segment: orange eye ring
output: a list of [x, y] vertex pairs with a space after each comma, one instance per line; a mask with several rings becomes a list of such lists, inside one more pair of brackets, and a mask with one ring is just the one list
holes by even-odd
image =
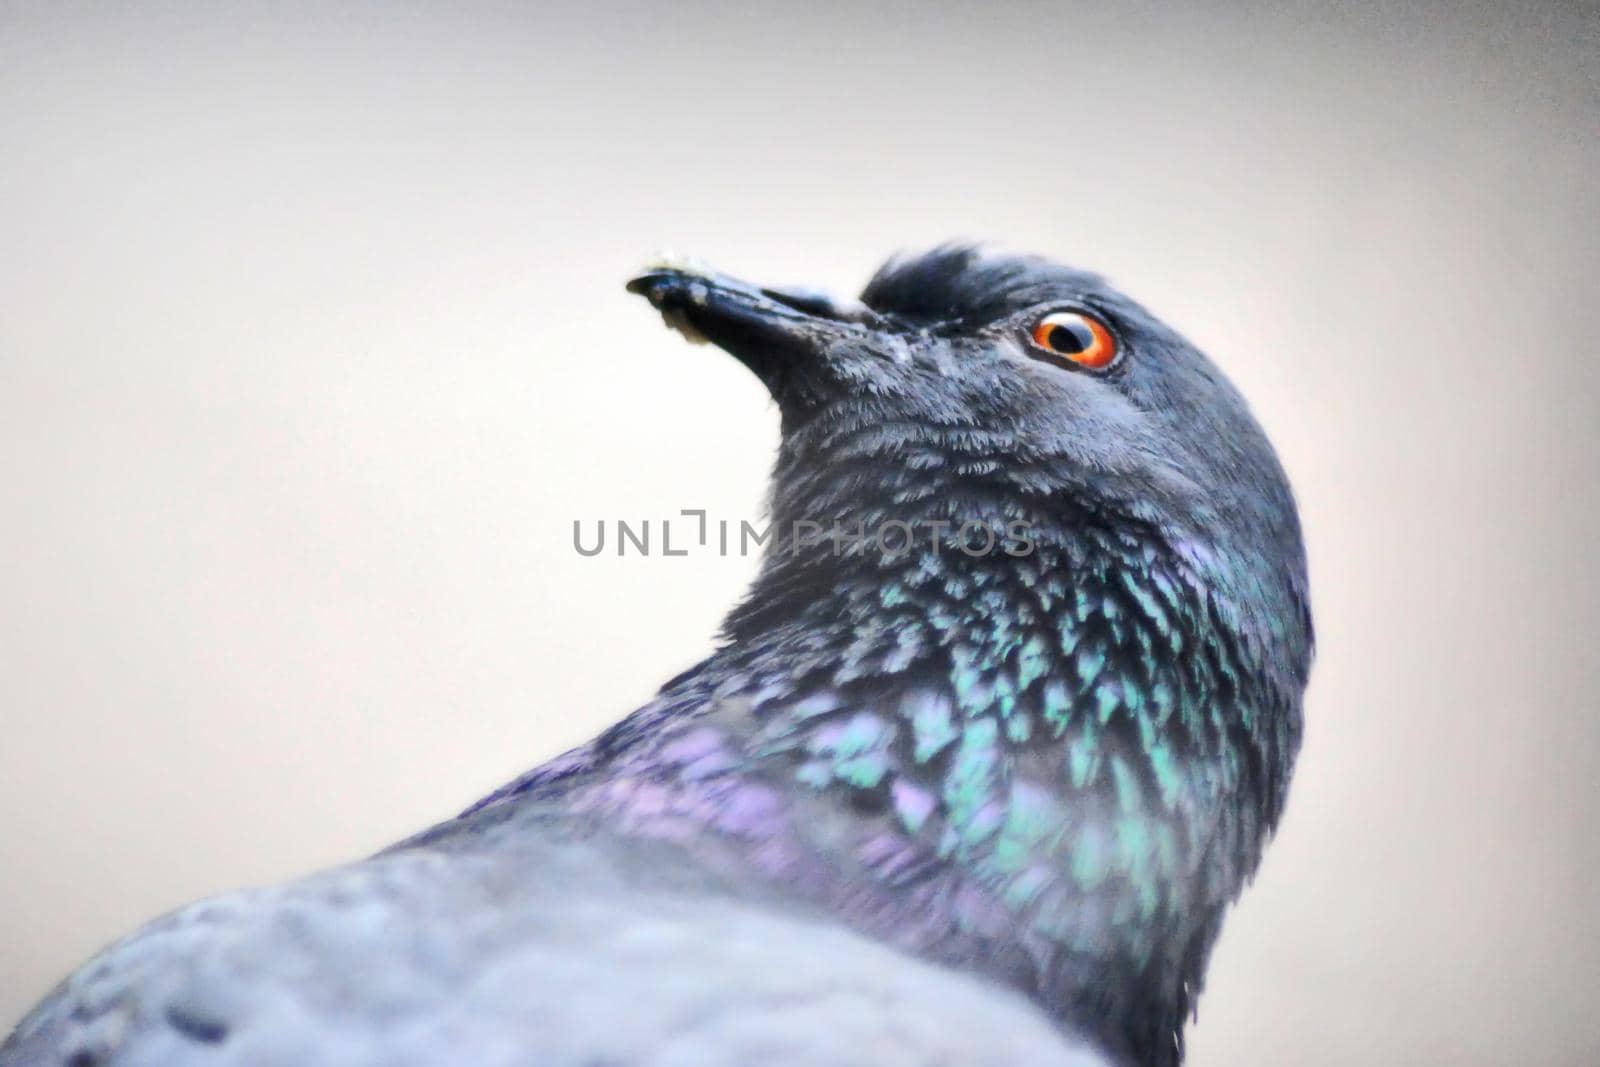
[[1031, 339], [1035, 346], [1055, 357], [1063, 358], [1090, 370], [1104, 370], [1113, 364], [1119, 355], [1115, 338], [1107, 327], [1096, 318], [1077, 311], [1057, 311], [1044, 316], [1033, 327]]

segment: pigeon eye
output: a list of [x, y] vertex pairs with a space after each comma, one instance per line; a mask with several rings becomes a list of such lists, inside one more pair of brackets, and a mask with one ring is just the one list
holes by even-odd
[[1100, 321], [1082, 313], [1073, 311], [1058, 311], [1042, 317], [1033, 328], [1031, 338], [1036, 347], [1089, 369], [1104, 370], [1117, 360], [1118, 350], [1116, 341], [1108, 328]]

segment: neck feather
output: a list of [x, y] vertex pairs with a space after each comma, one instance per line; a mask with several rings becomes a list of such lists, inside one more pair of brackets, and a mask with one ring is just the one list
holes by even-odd
[[[823, 885], [820, 892], [859, 924], [918, 951], [964, 963], [980, 957], [1070, 1020], [1148, 1062], [1164, 1062], [1197, 990], [1221, 914], [1256, 867], [1266, 835], [1277, 817], [1299, 733], [1299, 704], [1253, 671], [1216, 600], [1160, 538], [1086, 514], [1020, 558], [998, 550], [980, 557], [930, 544], [891, 559], [879, 553], [835, 554], [831, 544], [770, 562], [749, 599], [727, 622], [729, 644], [684, 684], [687, 705], [740, 708], [739, 761], [807, 799], [799, 850], [825, 853], [830, 869], [854, 871], [850, 885]], [[908, 884], [926, 891], [919, 924], [904, 923]]]

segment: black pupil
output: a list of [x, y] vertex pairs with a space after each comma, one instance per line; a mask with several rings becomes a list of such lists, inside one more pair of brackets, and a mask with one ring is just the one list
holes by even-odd
[[1054, 323], [1047, 336], [1049, 345], [1053, 350], [1068, 354], [1082, 353], [1092, 346], [1094, 338], [1090, 329], [1083, 322]]

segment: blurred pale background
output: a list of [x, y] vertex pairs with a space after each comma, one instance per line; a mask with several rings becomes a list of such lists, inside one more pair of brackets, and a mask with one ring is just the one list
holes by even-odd
[[1306, 746], [1285, 827], [1224, 935], [1192, 1035], [1194, 1065], [1590, 1063], [1600, 1061], [1600, 712], [1600, 583], [1591, 559], [1600, 532], [1596, 9], [1450, 6], [1342, 10], [1085, 6], [710, 7], [73, 5], [4, 3], [0, 26], [0, 1027], [106, 939], [195, 896], [354, 858], [429, 823], [621, 715], [699, 655], [753, 567], [741, 558], [579, 558], [571, 520], [756, 514], [777, 425], [758, 385], [728, 358], [683, 346], [621, 282], [654, 249], [689, 251], [751, 278], [853, 290], [888, 252], [957, 236], [985, 237], [1103, 270], [1214, 354], [1253, 400], [1298, 486], [1310, 540], [1321, 643]]

